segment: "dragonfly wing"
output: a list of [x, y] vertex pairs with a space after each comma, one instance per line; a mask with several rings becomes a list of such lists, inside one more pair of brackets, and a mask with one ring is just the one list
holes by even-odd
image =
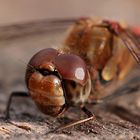
[[53, 19], [43, 20], [31, 22], [23, 23], [19, 23], [10, 25], [2, 26], [0, 28], [0, 40], [14, 39], [20, 37], [26, 36], [34, 34], [49, 33], [54, 32], [58, 32], [58, 31], [66, 29], [76, 21], [77, 20], [73, 18], [71, 18], [66, 19]]
[[140, 63], [140, 43], [138, 39], [138, 38], [135, 37], [133, 33], [129, 30], [126, 30], [119, 35], [119, 36], [121, 40], [122, 40], [124, 44], [128, 49], [139, 65]]

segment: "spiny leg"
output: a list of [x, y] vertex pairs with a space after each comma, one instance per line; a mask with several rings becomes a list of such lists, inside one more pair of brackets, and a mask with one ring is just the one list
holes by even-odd
[[84, 105], [82, 108], [81, 106], [81, 109], [88, 117], [84, 119], [78, 120], [73, 122], [59, 127], [53, 130], [48, 132], [47, 134], [52, 133], [57, 131], [61, 131], [65, 129], [79, 124], [84, 123], [91, 120], [96, 120], [96, 119], [95, 115], [90, 112]]
[[14, 123], [7, 119], [11, 118], [10, 117], [10, 113], [9, 115], [10, 109], [10, 108], [12, 101], [13, 97], [29, 97], [28, 93], [19, 91], [20, 92], [12, 92], [8, 100], [8, 101], [5, 114], [5, 118], [9, 124], [10, 123], [12, 125], [13, 125], [19, 128], [23, 129], [27, 131], [31, 130], [31, 128], [27, 126], [23, 125], [19, 125]]
[[29, 97], [28, 93], [19, 91], [20, 92], [12, 92], [8, 100], [8, 101], [5, 113], [5, 118], [7, 121], [10, 117], [10, 108], [12, 101], [13, 97]]

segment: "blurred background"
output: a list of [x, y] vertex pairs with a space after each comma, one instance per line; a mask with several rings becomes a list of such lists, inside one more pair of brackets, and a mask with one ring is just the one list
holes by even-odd
[[107, 18], [111, 18], [117, 20], [124, 20], [130, 23], [136, 24], [140, 24], [140, 9], [139, 11], [140, 1], [138, 0], [58, 0], [60, 1], [54, 0], [49, 1], [41, 0], [0, 0], [0, 25], [4, 25], [13, 23], [30, 21], [35, 20], [45, 19], [52, 18], [62, 18], [90, 16], [97, 16]]
[[[66, 32], [70, 25], [65, 26], [62, 22], [57, 22], [53, 25], [52, 23], [48, 23], [49, 19], [63, 19], [85, 17], [99, 17], [107, 19], [111, 19], [125, 22], [132, 25], [140, 25], [140, 0], [0, 0], [0, 116], [3, 116], [6, 106], [9, 97], [12, 91], [27, 91], [25, 83], [25, 73], [28, 62], [33, 55], [40, 50], [44, 48], [51, 47], [55, 48], [61, 45], [66, 35]], [[35, 117], [41, 114], [36, 108], [34, 104], [31, 104], [21, 98], [22, 99], [16, 99], [13, 101], [13, 105], [11, 109], [11, 115], [17, 122], [17, 118], [31, 118], [31, 122], [34, 122], [34, 125], [31, 123], [34, 127], [38, 129], [43, 127], [43, 131], [46, 136], [46, 122], [41, 124], [37, 125]], [[137, 93], [137, 95], [132, 95], [126, 96], [121, 100], [117, 100], [117, 103], [122, 106], [126, 106], [127, 109], [136, 112], [140, 113], [140, 98]], [[103, 128], [105, 128], [102, 134], [113, 139], [112, 136], [116, 134], [116, 126], [114, 131], [111, 124], [111, 129], [108, 129], [108, 122], [111, 122], [109, 114], [109, 120], [106, 124], [101, 122], [101, 133]], [[12, 128], [10, 128], [12, 133], [19, 137], [25, 131], [16, 130], [16, 131]], [[119, 139], [123, 136], [122, 132], [122, 128], [118, 127], [118, 130], [121, 135]], [[36, 139], [41, 138], [42, 140], [42, 134], [38, 133]], [[103, 114], [101, 118], [104, 120], [105, 115]], [[7, 123], [4, 122], [4, 127], [7, 127]], [[127, 135], [125, 126], [124, 135]], [[34, 137], [36, 130], [32, 131]], [[133, 125], [133, 131], [138, 131], [138, 129], [134, 129]], [[0, 122], [0, 126], [2, 126], [2, 119]], [[95, 131], [95, 134], [101, 135], [100, 134]], [[55, 123], [53, 123], [53, 127], [55, 128]], [[135, 73], [139, 76], [139, 72]], [[109, 133], [105, 133], [107, 129]], [[78, 139], [81, 134], [81, 132], [78, 136]], [[73, 112], [73, 113], [78, 115], [77, 113]], [[36, 119], [41, 121], [42, 119]], [[43, 120], [48, 120], [49, 118]], [[95, 126], [92, 130], [94, 130]], [[128, 134], [132, 134], [132, 132]]]

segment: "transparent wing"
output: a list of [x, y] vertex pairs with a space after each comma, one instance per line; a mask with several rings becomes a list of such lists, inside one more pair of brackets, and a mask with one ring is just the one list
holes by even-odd
[[127, 29], [124, 31], [124, 32], [119, 35], [119, 36], [124, 43], [127, 48], [128, 48], [130, 52], [138, 63], [139, 65], [140, 63], [140, 37], [135, 35], [131, 30]]
[[118, 22], [109, 20], [103, 20], [102, 24], [97, 26], [100, 26], [98, 27], [106, 28], [113, 34], [117, 36], [121, 39], [132, 55], [138, 63], [139, 65], [140, 63], [140, 38], [139, 40], [140, 34], [140, 29], [139, 27], [139, 31], [132, 30], [135, 28], [129, 27], [125, 28], [121, 26], [122, 25]]
[[0, 28], [0, 41], [10, 39], [14, 39], [18, 37], [21, 37], [33, 34], [37, 34], [46, 33], [55, 32], [66, 29], [66, 28], [72, 24], [77, 20], [73, 18], [69, 18], [67, 19], [52, 19], [36, 21], [32, 22], [22, 23], [12, 24], [14, 25], [2, 26]]

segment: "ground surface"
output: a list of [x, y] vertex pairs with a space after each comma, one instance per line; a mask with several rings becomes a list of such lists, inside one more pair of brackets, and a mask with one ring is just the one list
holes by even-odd
[[[52, 140], [78, 140], [76, 139], [86, 140], [140, 140], [140, 98], [139, 91], [137, 91], [133, 94], [128, 95], [117, 98], [112, 101], [106, 105], [99, 106], [88, 105], [89, 109], [96, 114], [98, 120], [88, 122], [65, 130], [61, 132], [52, 133], [46, 134], [51, 130], [56, 127], [69, 122], [85, 117], [83, 113], [79, 109], [73, 108], [69, 110], [60, 118], [55, 119], [48, 116], [43, 115], [36, 107], [31, 99], [21, 98], [15, 98], [13, 101], [10, 114], [11, 114], [11, 120], [12, 124], [3, 120], [6, 104], [11, 91], [25, 91], [26, 89], [24, 81], [24, 77], [26, 65], [31, 56], [36, 52], [42, 48], [50, 47], [54, 47], [58, 45], [61, 41], [64, 35], [64, 31], [42, 32], [24, 35], [24, 32], [19, 38], [19, 33], [16, 32], [16, 36], [12, 37], [14, 32], [18, 29], [13, 29], [11, 36], [6, 34], [0, 36], [0, 94], [0, 139], [20, 140], [24, 140], [28, 139], [33, 140], [39, 140], [43, 139]], [[31, 129], [27, 131], [24, 129], [18, 127], [14, 125], [15, 124]], [[136, 76], [138, 79], [139, 70], [138, 70], [131, 75], [138, 75]], [[132, 83], [134, 84], [138, 84], [139, 80]]]

